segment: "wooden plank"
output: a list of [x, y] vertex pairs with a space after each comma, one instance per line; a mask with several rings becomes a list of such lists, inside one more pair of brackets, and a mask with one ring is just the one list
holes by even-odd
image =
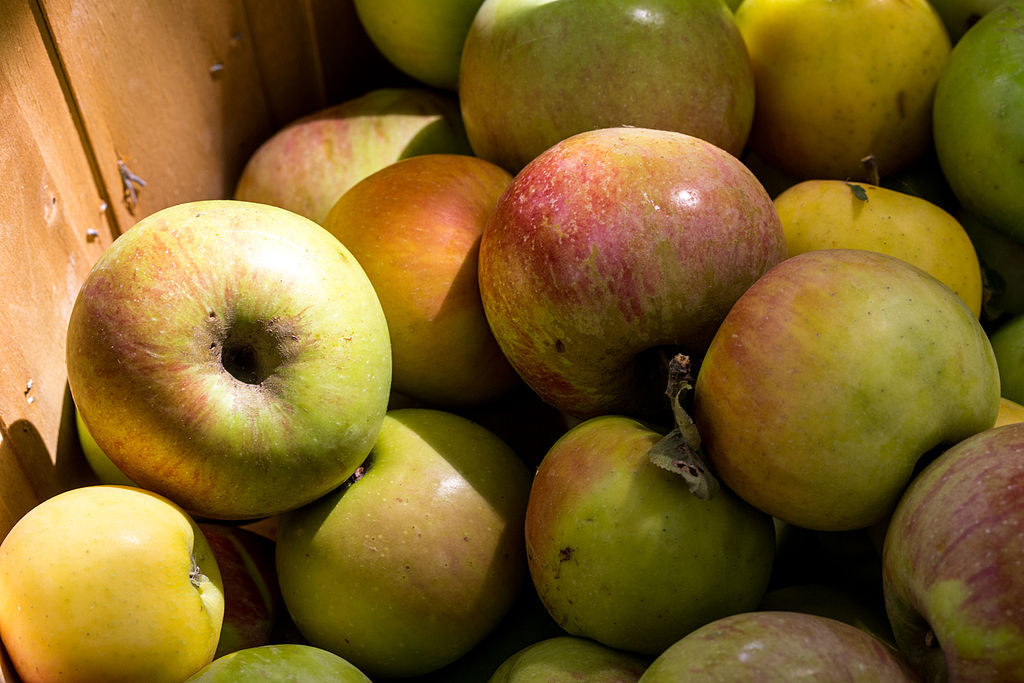
[[64, 352], [66, 324], [79, 288], [93, 262], [114, 237], [87, 154], [83, 151], [79, 131], [52, 63], [53, 55], [40, 30], [40, 16], [31, 3], [11, 3], [0, 15], [0, 149], [0, 166], [5, 170], [0, 183], [0, 289], [6, 296], [0, 315], [0, 537], [34, 503], [71, 484], [83, 470], [58, 454], [62, 442], [67, 443], [66, 379]]
[[209, 3], [202, 0], [139, 0], [129, 3], [100, 0], [39, 0], [48, 25], [103, 183], [114, 199], [111, 203], [118, 227], [123, 231], [150, 213], [179, 202], [228, 196], [245, 161], [273, 129], [242, 0]]

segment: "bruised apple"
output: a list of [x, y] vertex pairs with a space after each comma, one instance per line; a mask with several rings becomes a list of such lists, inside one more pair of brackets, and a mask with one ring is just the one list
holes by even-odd
[[664, 408], [665, 361], [677, 352], [700, 357], [729, 308], [753, 282], [785, 256], [785, 241], [776, 209], [761, 183], [736, 157], [701, 139], [681, 133], [620, 126], [581, 133], [554, 145], [519, 172], [499, 200], [484, 229], [480, 247], [479, 282], [484, 310], [499, 346], [526, 383], [548, 403], [580, 419], [608, 413], [650, 415]]
[[1000, 385], [993, 349], [977, 317], [953, 291], [928, 273], [896, 257], [868, 250], [826, 249], [794, 255], [768, 272], [738, 299], [717, 332], [699, 368], [694, 391], [694, 417], [712, 468], [728, 487], [759, 508], [790, 524], [823, 531], [851, 530], [872, 525], [890, 513], [923, 455], [993, 426], [999, 409]]

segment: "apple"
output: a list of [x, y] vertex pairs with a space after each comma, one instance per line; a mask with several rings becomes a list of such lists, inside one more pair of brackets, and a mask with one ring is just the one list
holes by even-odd
[[990, 332], [989, 336], [998, 367], [1002, 396], [1017, 403], [1024, 403], [1024, 314], [1020, 314], [1002, 322]]
[[109, 458], [98, 445], [82, 419], [81, 412], [75, 408], [75, 416], [76, 434], [85, 459], [90, 468], [96, 476], [99, 483], [134, 486], [135, 482], [128, 478]]
[[313, 500], [343, 483], [367, 456], [383, 420], [390, 388], [391, 356], [386, 320], [372, 286], [359, 264], [337, 239], [316, 223], [281, 208], [234, 200], [208, 200], [179, 204], [147, 216], [123, 234], [100, 256], [80, 289], [67, 326], [67, 370], [71, 394], [89, 432], [110, 460], [138, 485], [166, 496], [197, 516], [222, 519], [264, 518]]
[[978, 319], [954, 292], [931, 275], [899, 258], [865, 249], [823, 249], [792, 256], [769, 271], [742, 295], [721, 324], [698, 370], [693, 397], [694, 419], [710, 464], [723, 483], [756, 507], [786, 522], [814, 530], [839, 531], [868, 527], [889, 515], [923, 455], [993, 426], [998, 411], [1000, 387], [994, 352]]
[[973, 214], [961, 208], [954, 214], [970, 237], [982, 267], [984, 278], [983, 321], [989, 329], [1004, 323], [1010, 318], [1024, 314], [1024, 244], [995, 229]]
[[664, 0], [606, 0], [586, 2], [551, 2], [547, 0], [484, 0], [474, 18], [463, 46], [459, 83], [459, 101], [467, 136], [474, 153], [515, 173], [536, 156], [563, 139], [588, 130], [625, 125], [677, 131], [705, 139], [737, 156], [744, 150], [754, 113], [754, 81], [749, 57], [729, 7], [720, 2]]
[[387, 60], [402, 72], [431, 87], [452, 91], [457, 90], [460, 59], [464, 42], [470, 25], [483, 0], [434, 0], [428, 3], [417, 0], [354, 0], [354, 6], [360, 22], [373, 44]]
[[636, 683], [651, 662], [649, 658], [607, 647], [589, 639], [571, 636], [557, 636], [542, 640], [527, 646], [509, 657], [497, 668], [486, 683], [533, 683], [541, 680], [547, 683], [574, 683], [580, 681], [591, 683]]
[[1024, 561], [1024, 539], [1019, 531], [1024, 522], [1024, 424], [1015, 423], [988, 430], [966, 438], [944, 451], [914, 478], [895, 510], [885, 535], [883, 555], [883, 586], [886, 608], [898, 646], [927, 680], [972, 681], [1020, 680], [1024, 677], [1024, 620], [1021, 615], [1024, 598], [1024, 577], [1018, 569]]
[[480, 298], [477, 271], [479, 244], [486, 221], [512, 177], [506, 170], [476, 157], [452, 154], [428, 154], [398, 161], [368, 176], [342, 195], [321, 224], [345, 245], [362, 266], [377, 293], [388, 322], [393, 356], [392, 390], [431, 407], [452, 408], [489, 402], [508, 394], [521, 383], [491, 333]]
[[868, 633], [847, 623], [819, 615], [784, 611], [755, 611], [727, 616], [694, 630], [669, 647], [653, 661], [640, 679], [640, 683], [673, 683], [692, 680], [747, 681], [788, 683], [795, 680], [918, 682], [919, 678], [899, 652]]
[[912, 195], [871, 184], [825, 179], [800, 182], [776, 196], [774, 202], [780, 217], [789, 256], [812, 250], [830, 248], [857, 248], [877, 251], [901, 258], [928, 272], [954, 290], [977, 316], [981, 315], [983, 281], [981, 267], [970, 237], [953, 215], [932, 202]]
[[398, 87], [376, 89], [305, 116], [284, 126], [261, 144], [246, 162], [234, 190], [233, 199], [269, 204], [287, 209], [317, 222], [321, 221], [341, 194], [361, 179], [395, 161], [420, 154], [439, 152], [471, 153], [458, 104], [453, 96], [423, 88]]
[[275, 627], [283, 607], [275, 567], [275, 546], [272, 540], [252, 530], [226, 523], [200, 520], [198, 524], [210, 547], [221, 573], [225, 604], [223, 622], [215, 658], [238, 650], [270, 644], [275, 635]]
[[1019, 422], [1024, 422], [1024, 405], [1011, 400], [1004, 397], [1000, 399], [1000, 407], [996, 422], [994, 426], [1001, 426], [1008, 424]]
[[987, 13], [962, 36], [951, 53], [934, 93], [934, 141], [941, 167], [952, 189], [966, 210], [1017, 242], [1024, 241], [1024, 134], [1019, 115], [1012, 115], [1024, 109], [1024, 71], [1019, 67], [1024, 61], [1024, 0], [1008, 0]]
[[940, 15], [947, 29], [954, 45], [978, 20], [1000, 4], [1005, 0], [930, 0]]
[[458, 415], [434, 409], [412, 408], [389, 411], [368, 460], [348, 483], [306, 506], [281, 514], [277, 534], [277, 569], [284, 602], [298, 629], [309, 643], [340, 655], [374, 678], [421, 676], [455, 661], [483, 639], [510, 609], [526, 573], [522, 527], [531, 474], [513, 450], [490, 431]]
[[876, 600], [842, 584], [817, 582], [786, 585], [769, 589], [758, 607], [758, 611], [782, 611], [807, 613], [831, 618], [854, 626], [895, 647], [893, 635], [881, 599]]
[[330, 681], [334, 683], [371, 683], [370, 679], [355, 666], [334, 653], [304, 643], [273, 643], [239, 650], [219, 657], [188, 678], [184, 683], [239, 683], [243, 681]]
[[157, 494], [133, 487], [92, 485], [67, 490], [39, 503], [17, 521], [0, 546], [0, 637], [23, 683], [39, 681], [137, 681], [178, 683], [213, 659], [225, 614], [221, 575], [213, 554], [196, 522], [175, 503]]
[[508, 360], [528, 385], [547, 402], [578, 419], [612, 412], [645, 417], [665, 409], [665, 360], [678, 350], [694, 358], [700, 357], [732, 303], [769, 268], [785, 258], [785, 240], [776, 210], [762, 184], [737, 158], [704, 140], [682, 133], [641, 128], [621, 127], [582, 132], [554, 145], [518, 173], [499, 200], [484, 229], [479, 253], [479, 284], [484, 310], [494, 335]]
[[653, 463], [648, 453], [664, 434], [627, 416], [605, 415], [588, 419], [573, 427], [551, 448], [537, 469], [526, 508], [525, 537], [529, 571], [538, 594], [552, 616], [570, 635], [589, 638], [609, 647], [654, 656], [693, 629], [725, 615], [756, 608], [764, 594], [771, 575], [775, 548], [773, 519], [744, 502], [725, 487], [705, 499], [691, 493], [684, 478]]
[[895, 173], [920, 158], [931, 142], [931, 105], [936, 83], [950, 53], [950, 39], [939, 15], [927, 0], [852, 0], [844, 3], [827, 0], [744, 0], [735, 11], [735, 20], [746, 43], [753, 68], [757, 100], [748, 146], [769, 164], [799, 179], [866, 179], [863, 158], [872, 156], [882, 177]]

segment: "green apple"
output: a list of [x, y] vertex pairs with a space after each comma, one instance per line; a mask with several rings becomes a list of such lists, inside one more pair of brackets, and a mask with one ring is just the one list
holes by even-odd
[[1024, 403], [1024, 314], [1020, 314], [1002, 323], [995, 329], [991, 331], [989, 337], [996, 357], [1001, 385], [1001, 395], [1017, 403]]
[[735, 157], [704, 140], [678, 132], [618, 126], [576, 134], [545, 151], [515, 176], [484, 227], [479, 256], [479, 287], [486, 317], [505, 356], [531, 389], [556, 408], [578, 418], [614, 413], [645, 417], [667, 410], [665, 357], [671, 358], [677, 350], [694, 358], [700, 357], [730, 306], [762, 274], [785, 257], [785, 242], [777, 211], [760, 181]]
[[598, 128], [627, 125], [676, 131], [702, 138], [738, 157], [744, 148], [754, 113], [754, 82], [750, 61], [730, 9], [724, 2], [699, 0], [594, 0], [567, 2], [544, 0], [484, 0], [466, 36], [460, 69], [459, 99], [466, 132], [474, 153], [515, 173], [544, 150], [571, 135]]
[[677, 683], [681, 681], [754, 681], [770, 683], [790, 683], [797, 680], [820, 681], [851, 681], [899, 683], [919, 683], [919, 679], [904, 657], [896, 650], [868, 633], [847, 623], [815, 614], [783, 611], [756, 611], [728, 616], [698, 628], [672, 645], [656, 658], [640, 679], [640, 683]]
[[1024, 242], [1018, 242], [1006, 234], [992, 227], [972, 213], [960, 208], [954, 214], [970, 237], [980, 262], [984, 278], [983, 322], [989, 330], [1013, 317], [1024, 314]]
[[421, 0], [353, 0], [359, 20], [373, 44], [388, 61], [401, 71], [427, 85], [444, 90], [455, 91], [458, 85], [459, 66], [463, 45], [471, 23], [483, 0], [432, 0], [428, 3]]
[[22, 681], [81, 681], [178, 683], [214, 659], [225, 609], [220, 570], [202, 532], [186, 511], [160, 495], [133, 487], [94, 485], [72, 489], [40, 502], [18, 521], [0, 545], [0, 637]]
[[683, 478], [654, 464], [648, 453], [663, 434], [627, 416], [608, 415], [591, 418], [570, 429], [550, 450], [537, 469], [526, 511], [525, 534], [529, 569], [538, 593], [551, 615], [569, 634], [589, 638], [606, 646], [654, 656], [696, 627], [725, 615], [755, 608], [764, 595], [772, 570], [775, 546], [773, 520], [722, 487], [707, 500], [692, 494]]
[[1020, 532], [1024, 518], [1024, 424], [1015, 423], [977, 433], [948, 448], [916, 476], [900, 500], [885, 534], [883, 556], [883, 588], [887, 612], [898, 645], [926, 680], [973, 681], [1024, 681], [1024, 620], [1021, 615], [1024, 602], [1024, 537]]
[[347, 484], [308, 505], [281, 515], [277, 535], [277, 567], [283, 598], [295, 624], [310, 644], [335, 652], [374, 678], [419, 676], [452, 663], [484, 638], [510, 609], [525, 576], [523, 521], [531, 474], [513, 450], [490, 431], [458, 415], [434, 409], [410, 408], [389, 411], [367, 462]]
[[585, 638], [570, 636], [557, 636], [531, 644], [506, 659], [488, 679], [487, 683], [575, 683], [583, 680], [589, 683], [636, 683], [650, 663], [650, 659], [636, 654], [614, 649]]
[[368, 176], [342, 195], [321, 224], [347, 247], [365, 270], [378, 295], [388, 322], [393, 356], [392, 390], [429, 406], [447, 409], [495, 401], [520, 385], [520, 380], [495, 341], [484, 313], [479, 290], [477, 264], [481, 234], [498, 198], [513, 178], [505, 170], [489, 162], [468, 155], [427, 154], [398, 161]]
[[432, 152], [471, 153], [458, 104], [453, 96], [421, 88], [400, 87], [376, 89], [303, 117], [284, 126], [261, 144], [246, 162], [235, 187], [233, 198], [281, 207], [318, 222], [322, 220], [341, 194], [364, 177], [400, 159]]
[[119, 470], [139, 485], [165, 495], [198, 516], [226, 519], [257, 519], [307, 503], [341, 484], [360, 465], [371, 448], [386, 410], [391, 378], [391, 353], [386, 321], [374, 289], [359, 264], [338, 240], [317, 224], [285, 209], [235, 200], [209, 200], [179, 204], [149, 215], [120, 236], [98, 259], [82, 285], [70, 315], [67, 334], [68, 379], [73, 399], [91, 436]]
[[825, 179], [800, 182], [776, 196], [774, 202], [780, 218], [790, 256], [812, 250], [830, 248], [854, 248], [874, 250], [901, 258], [928, 272], [954, 290], [977, 316], [981, 316], [983, 281], [981, 267], [970, 236], [951, 213], [923, 198], [871, 184]]
[[202, 520], [197, 522], [210, 547], [221, 573], [225, 602], [223, 624], [214, 658], [239, 650], [271, 643], [283, 608], [275, 567], [275, 544], [271, 539], [250, 529], [232, 524]]
[[934, 93], [934, 142], [942, 169], [952, 189], [964, 207], [997, 230], [1020, 242], [1024, 242], [1024, 132], [1019, 113], [1024, 105], [1024, 0], [1009, 0], [986, 14], [963, 35], [952, 51]]
[[931, 110], [934, 88], [950, 52], [950, 39], [939, 15], [927, 0], [880, 1], [872, 0], [744, 0], [735, 11], [735, 19], [747, 46], [755, 75], [756, 105], [748, 146], [770, 165], [799, 179], [867, 180], [863, 159], [871, 155], [881, 176], [889, 176], [919, 159], [931, 142]]
[[724, 484], [755, 506], [784, 521], [815, 530], [840, 531], [868, 527], [890, 513], [924, 454], [993, 426], [999, 407], [999, 376], [993, 349], [977, 317], [951, 289], [929, 274], [899, 258], [865, 249], [825, 249], [794, 255], [769, 271], [742, 295], [725, 318], [700, 365], [694, 389], [694, 419], [712, 468]]
[[966, 31], [991, 10], [1002, 4], [1003, 0], [930, 0], [931, 4], [936, 8], [944, 23], [954, 44], [960, 40]]
[[371, 683], [370, 679], [355, 666], [336, 654], [304, 643], [274, 643], [236, 651], [219, 657], [187, 679], [185, 683], [236, 683], [261, 681], [267, 683], [294, 683], [319, 681], [335, 683]]

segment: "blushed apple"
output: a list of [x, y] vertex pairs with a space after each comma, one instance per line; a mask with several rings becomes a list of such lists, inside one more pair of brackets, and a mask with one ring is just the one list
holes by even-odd
[[291, 122], [262, 143], [248, 160], [239, 177], [233, 195], [234, 199], [268, 204], [284, 208], [319, 222], [343, 193], [362, 178], [398, 160], [425, 153], [471, 153], [457, 102], [453, 97], [424, 88], [378, 88]]
[[199, 526], [210, 547], [221, 573], [225, 604], [223, 622], [215, 658], [239, 650], [270, 644], [275, 632], [275, 627], [283, 606], [278, 585], [275, 564], [275, 546], [273, 540], [246, 528], [221, 522], [199, 521]]
[[934, 142], [942, 169], [951, 187], [964, 208], [1018, 243], [1024, 241], [1024, 134], [1019, 115], [1013, 115], [1024, 108], [1024, 71], [1019, 67], [1024, 61], [1024, 0], [1009, 0], [989, 11], [964, 33], [953, 49], [935, 89], [933, 110]]
[[275, 643], [238, 650], [219, 657], [187, 679], [185, 683], [240, 683], [244, 681], [296, 681], [329, 681], [333, 683], [371, 683], [370, 679], [351, 663], [334, 653], [303, 643]]
[[281, 514], [277, 535], [277, 569], [285, 605], [307, 642], [339, 654], [373, 678], [409, 677], [428, 673], [456, 661], [487, 635], [511, 608], [526, 572], [522, 526], [531, 473], [511, 448], [488, 430], [460, 416], [439, 410], [411, 408], [389, 411], [369, 458], [350, 482], [304, 507]]
[[711, 467], [723, 483], [751, 504], [786, 522], [815, 530], [838, 531], [868, 527], [890, 513], [913, 474], [917, 461], [929, 452], [993, 426], [999, 408], [999, 375], [991, 345], [977, 317], [951, 289], [926, 272], [896, 257], [868, 250], [826, 249], [796, 255], [774, 267], [744, 293], [725, 317], [701, 364], [693, 393], [694, 417]]
[[582, 681], [589, 683], [636, 683], [650, 663], [650, 658], [611, 648], [585, 638], [570, 636], [558, 636], [539, 641], [526, 647], [507, 658], [488, 679], [486, 683], [533, 683], [541, 680], [547, 683], [571, 683]]
[[388, 322], [393, 357], [392, 390], [432, 407], [449, 408], [479, 404], [499, 399], [521, 383], [498, 346], [489, 327], [480, 298], [477, 269], [480, 239], [486, 222], [499, 197], [513, 178], [503, 168], [469, 155], [429, 154], [398, 161], [370, 175], [342, 194], [321, 224], [344, 244], [362, 266], [377, 293]]
[[115, 465], [137, 485], [163, 494], [198, 516], [227, 519], [258, 519], [307, 503], [341, 484], [362, 462], [370, 450], [386, 410], [391, 378], [391, 354], [386, 320], [372, 286], [361, 267], [341, 243], [316, 223], [281, 208], [234, 200], [210, 200], [180, 204], [149, 215], [119, 237], [99, 258], [82, 285], [70, 316], [67, 335], [68, 380], [74, 401], [91, 436]]
[[450, 91], [457, 90], [460, 59], [466, 35], [482, 0], [434, 0], [426, 4], [420, 0], [353, 0], [359, 20], [373, 44], [389, 62], [404, 73], [429, 86]]
[[1024, 560], [1024, 538], [1019, 531], [1024, 522], [1024, 424], [1016, 423], [988, 430], [967, 438], [948, 448], [917, 475], [901, 498], [889, 524], [883, 547], [883, 586], [887, 612], [898, 645], [926, 680], [972, 681], [1003, 681], [1024, 679], [1024, 577], [1019, 569]]
[[639, 128], [621, 127], [584, 132], [562, 141], [536, 158], [514, 178], [490, 217], [480, 242], [479, 285], [485, 313], [496, 339], [513, 367], [533, 390], [558, 409], [579, 418], [612, 413], [642, 415], [664, 410], [665, 360], [677, 351], [699, 358], [731, 305], [753, 282], [785, 256], [785, 243], [777, 212], [763, 186], [738, 159], [710, 143], [682, 133]]
[[690, 631], [721, 616], [756, 608], [764, 594], [772, 571], [775, 547], [773, 520], [723, 487], [707, 499], [696, 497], [679, 474], [659, 468], [648, 453], [664, 434], [626, 416], [606, 415], [587, 420], [570, 429], [549, 451], [537, 469], [526, 510], [525, 541], [531, 579], [548, 611], [569, 634], [589, 638], [613, 648], [654, 656]]
[[225, 604], [219, 568], [201, 530], [185, 511], [161, 495], [133, 487], [96, 485], [74, 488], [40, 502], [16, 523], [0, 545], [0, 637], [23, 683], [40, 681], [179, 682], [213, 660], [222, 625]]
[[920, 679], [900, 653], [872, 635], [847, 623], [819, 615], [784, 611], [756, 611], [727, 616], [698, 628], [669, 647], [655, 659], [640, 679], [640, 683], [674, 683], [692, 680], [725, 681], [748, 681], [790, 683], [796, 680], [845, 681], [885, 681], [893, 683], [918, 683]]
[[705, 139], [738, 157], [744, 148], [754, 113], [754, 81], [749, 57], [729, 7], [719, 2], [664, 0], [606, 0], [587, 2], [551, 2], [547, 0], [485, 0], [474, 17], [463, 47], [459, 84], [459, 100], [467, 136], [475, 154], [515, 173], [541, 152], [571, 135], [598, 128], [627, 125], [677, 131]]

